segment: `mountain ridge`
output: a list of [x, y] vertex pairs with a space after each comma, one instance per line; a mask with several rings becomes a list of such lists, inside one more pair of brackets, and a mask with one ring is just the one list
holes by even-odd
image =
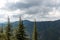
[[[58, 40], [59, 37], [60, 39], [60, 20], [56, 20], [58, 21], [48, 21], [40, 22], [36, 22], [38, 33], [39, 36], [38, 39], [41, 40], [39, 39], [44, 40]], [[23, 23], [27, 32], [28, 32], [31, 38], [33, 30], [34, 22], [29, 21], [25, 20], [24, 22], [23, 20]], [[13, 28], [16, 28], [17, 27], [19, 22], [17, 21], [12, 23], [11, 24]], [[4, 23], [5, 24], [0, 24], [0, 27], [5, 26], [7, 26], [7, 22], [6, 24]]]

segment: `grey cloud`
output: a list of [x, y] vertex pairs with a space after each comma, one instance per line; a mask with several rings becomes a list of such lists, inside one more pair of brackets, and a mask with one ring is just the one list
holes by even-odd
[[52, 11], [52, 8], [47, 7], [43, 6], [44, 7], [39, 6], [37, 7], [33, 8], [35, 7], [31, 7], [31, 8], [26, 10], [27, 15], [28, 14], [33, 14], [31, 15], [38, 14], [41, 16], [44, 15], [48, 15], [48, 12]]
[[[46, 18], [50, 20], [50, 19], [56, 19], [53, 16], [52, 18], [49, 17], [46, 17], [46, 15], [50, 15], [48, 14], [50, 12], [53, 10], [53, 8], [56, 8], [59, 9], [60, 6], [60, 3], [55, 3], [55, 2], [53, 2], [53, 0], [25, 0], [27, 3], [17, 2], [17, 3], [8, 3], [8, 4], [6, 4], [7, 7], [6, 8], [7, 10], [17, 10], [17, 9], [24, 10], [25, 12], [24, 14], [22, 14], [23, 16], [25, 14], [33, 15], [33, 17], [36, 16], [37, 18], [40, 18], [43, 19], [43, 18]], [[18, 16], [21, 16], [21, 14], [20, 15], [13, 15], [13, 17], [18, 17]], [[28, 17], [29, 18], [29, 17]], [[50, 19], [49, 19], [50, 18]]]
[[18, 18], [23, 15], [25, 14], [19, 14], [17, 15], [13, 15], [14, 18]]
[[48, 12], [52, 11], [53, 7], [55, 7], [55, 2], [54, 4], [49, 0], [24, 0], [28, 2], [26, 3], [24, 3], [18, 2], [14, 4], [15, 3], [7, 4], [8, 7], [6, 8], [14, 10], [21, 9], [25, 10], [26, 12], [26, 14], [33, 14], [31, 15], [36, 14], [40, 14], [40, 16], [43, 15], [47, 15], [48, 13]]
[[34, 4], [30, 3], [32, 4], [28, 3], [21, 3], [19, 2], [15, 4], [13, 3], [6, 4], [8, 10], [9, 9], [13, 10], [20, 9], [24, 9], [22, 10], [27, 9], [33, 6], [37, 6], [39, 4]]
[[26, 3], [19, 2], [15, 3], [10, 3], [6, 4], [7, 8], [12, 10], [13, 8], [13, 10], [20, 9], [24, 9], [22, 10], [27, 9], [34, 6], [42, 6], [51, 7], [55, 7], [55, 3], [53, 3], [49, 0], [24, 0], [28, 2]]

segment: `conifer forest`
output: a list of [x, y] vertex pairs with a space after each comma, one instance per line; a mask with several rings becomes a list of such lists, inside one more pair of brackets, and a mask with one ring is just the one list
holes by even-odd
[[10, 22], [10, 18], [8, 16], [8, 22], [6, 27], [1, 27], [0, 30], [0, 40], [38, 40], [37, 35], [37, 30], [36, 25], [36, 21], [34, 22], [34, 26], [32, 35], [32, 39], [30, 39], [28, 34], [26, 33], [25, 28], [23, 22], [21, 18], [19, 18], [19, 22], [17, 27], [16, 28], [12, 28], [12, 26]]
[[0, 40], [60, 40], [60, 0], [0, 0]]

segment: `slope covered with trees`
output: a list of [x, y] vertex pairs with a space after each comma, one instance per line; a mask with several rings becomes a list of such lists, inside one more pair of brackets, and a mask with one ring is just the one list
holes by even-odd
[[[8, 19], [8, 23], [7, 23], [0, 27], [0, 40], [60, 40], [60, 20], [56, 21], [52, 21], [40, 22], [35, 22], [37, 21], [33, 22], [27, 21], [28, 20], [22, 21], [22, 19], [20, 17], [18, 22], [11, 23], [9, 17]], [[6, 27], [6, 25], [7, 25], [7, 26]]]

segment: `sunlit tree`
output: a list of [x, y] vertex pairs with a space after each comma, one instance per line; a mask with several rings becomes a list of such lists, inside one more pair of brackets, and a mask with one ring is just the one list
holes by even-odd
[[36, 20], [35, 18], [34, 27], [32, 36], [32, 40], [37, 40], [37, 29], [36, 24]]
[[26, 40], [26, 36], [27, 36], [25, 33], [24, 24], [23, 26], [23, 21], [21, 20], [21, 16], [20, 18], [18, 27], [16, 31], [16, 39], [19, 40]]

